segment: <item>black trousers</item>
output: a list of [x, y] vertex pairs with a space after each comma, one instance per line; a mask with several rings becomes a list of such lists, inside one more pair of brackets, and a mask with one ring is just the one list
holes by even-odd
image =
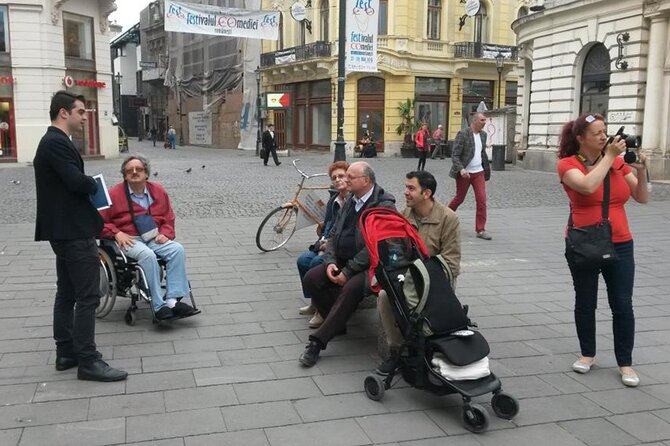
[[275, 146], [270, 148], [265, 148], [264, 152], [264, 156], [263, 159], [264, 165], [267, 165], [270, 153], [271, 151], [275, 164], [278, 165], [279, 161], [277, 155]]
[[366, 278], [366, 271], [360, 272], [349, 278], [342, 288], [329, 280], [326, 274], [327, 265], [321, 264], [309, 270], [305, 276], [303, 283], [304, 289], [308, 291], [312, 298], [312, 302], [324, 320], [321, 326], [308, 337], [312, 340], [318, 340], [324, 349], [330, 340], [345, 329], [347, 321], [353, 315], [364, 295]]
[[100, 265], [98, 253], [94, 237], [82, 239], [55, 241], [51, 241], [51, 245], [56, 257], [57, 283], [57, 291], [54, 305], [53, 322], [53, 331], [58, 356], [78, 358], [81, 363], [87, 363], [99, 358], [96, 348], [95, 339], [95, 312], [100, 300]]
[[419, 150], [419, 159], [417, 169], [418, 170], [420, 171], [425, 169], [426, 159], [428, 154], [428, 150]]

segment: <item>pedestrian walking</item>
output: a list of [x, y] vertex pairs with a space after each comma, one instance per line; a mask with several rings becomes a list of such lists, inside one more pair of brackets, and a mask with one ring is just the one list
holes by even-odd
[[264, 151], [263, 156], [263, 162], [265, 166], [267, 166], [270, 153], [271, 153], [274, 161], [278, 167], [281, 163], [278, 159], [276, 151], [277, 147], [276, 137], [273, 124], [268, 124], [266, 129], [262, 136], [262, 146]]
[[177, 137], [176, 131], [173, 126], [170, 126], [168, 132], [168, 140], [169, 146], [172, 150], [176, 149], [176, 135]]
[[440, 123], [437, 128], [432, 135], [432, 140], [433, 140], [431, 149], [432, 153], [431, 158], [434, 159], [438, 156], [442, 159], [444, 159], [444, 153], [442, 152], [443, 148], [442, 147], [442, 143], [444, 138], [443, 133], [443, 127]]
[[475, 229], [477, 237], [486, 240], [493, 239], [485, 230], [487, 216], [485, 182], [490, 174], [489, 160], [485, 150], [487, 135], [483, 128], [486, 122], [485, 115], [476, 112], [471, 119], [470, 126], [459, 131], [454, 142], [452, 157], [452, 167], [449, 175], [456, 180], [456, 193], [448, 207], [456, 211], [467, 195], [468, 190], [471, 185], [475, 193], [476, 209]]
[[420, 129], [415, 136], [415, 141], [417, 149], [419, 152], [419, 160], [417, 170], [419, 171], [424, 170], [426, 162], [426, 158], [430, 150], [430, 144], [429, 140], [430, 136], [427, 123], [423, 123]]
[[83, 160], [70, 138], [73, 133], [82, 128], [86, 121], [85, 97], [58, 90], [51, 100], [50, 109], [51, 125], [39, 143], [33, 163], [35, 175], [37, 203], [35, 241], [49, 241], [56, 258], [57, 288], [53, 313], [53, 335], [56, 345], [55, 369], [61, 371], [78, 366], [77, 379], [99, 381], [118, 381], [127, 378], [127, 372], [113, 368], [103, 361], [95, 343], [95, 312], [100, 300], [100, 264], [95, 238], [102, 228], [103, 220], [89, 197], [97, 191], [97, 183], [92, 177], [85, 175]]
[[157, 135], [157, 131], [155, 127], [155, 126], [151, 128], [150, 133], [150, 137], [152, 141], [154, 148], [156, 145]]
[[639, 383], [639, 377], [632, 368], [632, 352], [634, 344], [635, 324], [632, 302], [635, 269], [634, 246], [624, 206], [630, 197], [640, 203], [648, 203], [649, 197], [646, 181], [646, 158], [640, 152], [635, 163], [627, 165], [619, 155], [626, 149], [626, 142], [619, 136], [608, 139], [606, 123], [601, 115], [585, 113], [576, 119], [565, 124], [560, 135], [557, 168], [560, 180], [570, 201], [570, 217], [568, 225], [586, 229], [607, 219], [611, 226], [611, 240], [614, 250], [614, 259], [605, 264], [576, 265], [566, 249], [566, 256], [572, 277], [575, 293], [574, 318], [582, 356], [572, 364], [573, 371], [584, 374], [590, 371], [595, 361], [596, 349], [596, 313], [599, 277], [601, 273], [606, 285], [609, 306], [612, 312], [612, 322], [615, 356], [622, 382], [625, 386], [636, 387]]

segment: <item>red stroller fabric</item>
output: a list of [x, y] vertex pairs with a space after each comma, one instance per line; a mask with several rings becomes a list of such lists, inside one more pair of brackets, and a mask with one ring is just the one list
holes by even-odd
[[428, 257], [430, 253], [416, 230], [406, 218], [397, 211], [389, 208], [377, 207], [366, 209], [360, 217], [359, 224], [361, 232], [368, 250], [370, 263], [368, 272], [370, 287], [374, 293], [378, 293], [382, 288], [379, 284], [373, 281], [375, 270], [379, 262], [378, 242], [390, 238], [410, 238], [413, 242], [421, 255]]

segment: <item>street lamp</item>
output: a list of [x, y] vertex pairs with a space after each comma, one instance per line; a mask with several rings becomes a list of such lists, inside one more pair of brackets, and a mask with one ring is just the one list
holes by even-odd
[[256, 156], [259, 156], [260, 152], [261, 136], [261, 124], [262, 126], [261, 117], [261, 98], [260, 89], [261, 75], [261, 71], [259, 66], [257, 66], [256, 70], [254, 70], [257, 86], [256, 106], [257, 128], [256, 152]]
[[121, 84], [123, 76], [118, 71], [117, 73], [114, 77], [116, 81], [117, 89], [118, 119], [119, 125], [123, 124], [122, 115], [122, 111], [121, 90]]
[[335, 145], [334, 161], [344, 161], [346, 157], [345, 147], [346, 145], [343, 134], [344, 118], [344, 109], [343, 105], [344, 99], [345, 73], [346, 30], [346, 8], [347, 2], [343, 0], [339, 0], [338, 49], [338, 73], [337, 106], [337, 138]]
[[496, 56], [495, 55], [496, 68], [498, 72], [498, 108], [501, 108], [501, 93], [502, 87], [501, 83], [502, 77], [502, 73], [504, 65], [504, 56], [500, 50]]

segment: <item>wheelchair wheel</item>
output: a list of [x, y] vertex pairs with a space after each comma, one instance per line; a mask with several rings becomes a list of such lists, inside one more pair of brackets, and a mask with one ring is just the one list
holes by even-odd
[[386, 389], [384, 380], [379, 376], [375, 374], [371, 374], [366, 377], [364, 381], [364, 389], [368, 398], [374, 401], [380, 401], [383, 397]]
[[127, 325], [132, 326], [134, 326], [136, 322], [136, 312], [129, 308], [126, 312], [124, 316], [124, 319]]
[[100, 301], [98, 306], [96, 309], [96, 318], [103, 318], [110, 313], [114, 306], [117, 293], [117, 279], [115, 267], [110, 257], [104, 249], [98, 248], [100, 263]]
[[261, 251], [268, 252], [276, 250], [286, 244], [296, 230], [297, 214], [297, 208], [280, 206], [269, 213], [263, 220], [258, 229], [256, 236], [256, 245]]

